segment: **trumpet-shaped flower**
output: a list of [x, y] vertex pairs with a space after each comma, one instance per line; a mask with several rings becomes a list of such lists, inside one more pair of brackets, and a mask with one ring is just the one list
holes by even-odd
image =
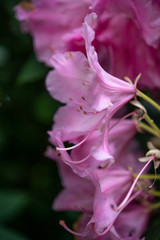
[[[142, 173], [148, 170], [148, 165], [153, 161], [159, 164], [159, 160], [156, 155], [158, 150], [152, 149], [146, 154], [147, 163], [144, 165], [136, 160], [143, 155], [139, 149], [139, 145], [133, 138], [137, 131], [135, 122], [126, 118], [136, 112], [130, 113], [122, 117], [122, 109], [132, 98], [136, 97], [137, 77], [142, 72], [142, 76], [139, 85], [143, 89], [159, 89], [160, 67], [160, 4], [158, 0], [94, 0], [84, 0], [80, 1], [70, 0], [33, 0], [29, 3], [25, 1], [15, 7], [16, 15], [22, 23], [22, 29], [33, 36], [35, 51], [39, 60], [51, 66], [54, 70], [50, 71], [46, 80], [46, 87], [52, 97], [64, 104], [55, 114], [53, 127], [49, 133], [50, 137], [50, 143], [56, 146], [56, 150], [48, 148], [46, 155], [57, 162], [62, 182], [63, 189], [54, 201], [53, 206], [54, 210], [68, 210], [81, 212], [82, 216], [74, 226], [74, 230], [69, 229], [63, 220], [59, 223], [70, 232], [76, 235], [79, 240], [93, 239], [98, 240], [140, 240], [148, 221], [150, 203], [153, 197], [148, 190], [152, 186], [148, 179], [139, 179]], [[142, 124], [150, 133], [152, 129], [159, 129], [146, 118], [146, 121], [151, 125]]]
[[75, 233], [67, 227], [63, 221], [59, 223], [72, 233], [85, 239], [102, 239], [105, 237], [112, 240], [111, 236], [116, 239], [129, 239], [129, 237], [134, 236], [137, 240], [142, 235], [148, 221], [149, 214], [146, 210], [150, 202], [149, 198], [144, 199], [144, 193], [147, 188], [143, 189], [142, 184], [137, 185], [135, 191], [120, 210], [116, 210], [120, 202], [121, 202], [128, 191], [134, 179], [132, 172], [117, 165], [113, 166], [99, 174], [97, 180], [92, 179], [88, 180], [73, 173], [67, 165], [60, 161], [59, 163], [60, 170], [60, 174], [62, 178], [62, 183], [64, 188], [53, 204], [55, 210], [77, 210], [85, 213], [86, 218], [84, 223], [78, 224], [78, 228]]
[[[159, 88], [160, 67], [159, 63], [160, 39], [160, 5], [158, 0], [144, 0], [140, 1], [136, 0], [122, 0], [121, 3], [117, 0], [106, 0], [98, 1], [84, 0], [79, 2], [70, 0], [69, 1], [53, 0], [54, 1], [44, 0], [36, 1], [32, 0], [31, 4], [25, 1], [15, 7], [16, 15], [19, 20], [22, 21], [22, 29], [27, 32], [30, 32], [33, 37], [34, 43], [35, 51], [39, 60], [44, 62], [50, 65], [50, 57], [58, 52], [71, 51], [80, 51], [84, 52], [84, 42], [81, 33], [81, 27], [84, 17], [92, 11], [96, 13], [98, 18], [94, 27], [96, 36], [94, 41], [94, 45], [98, 54], [100, 63], [109, 73], [119, 78], [122, 78], [127, 75], [129, 77], [133, 80], [142, 72], [141, 80], [138, 87], [152, 89]], [[92, 26], [93, 28], [93, 22], [91, 22]]]
[[[102, 146], [100, 150], [100, 154], [104, 158], [104, 155], [108, 156], [108, 138], [107, 138], [110, 120], [115, 113], [132, 98], [135, 96], [136, 89], [134, 85], [112, 76], [103, 70], [98, 63], [98, 59], [95, 59], [95, 65], [98, 66], [96, 70], [91, 66], [90, 68], [90, 59], [93, 56], [89, 56], [89, 63], [83, 54], [79, 52], [67, 52], [69, 53], [55, 55], [52, 60], [55, 70], [49, 73], [46, 82], [47, 89], [53, 97], [62, 102], [67, 104], [67, 105], [59, 109], [55, 116], [55, 122], [52, 131], [52, 136], [56, 137], [57, 133], [59, 136], [59, 130], [61, 133], [61, 137], [62, 141], [69, 141], [74, 144], [74, 138], [83, 137], [82, 141], [76, 144], [77, 146], [83, 143], [98, 129], [104, 128]], [[90, 32], [86, 33], [87, 37], [90, 33]], [[94, 58], [96, 54], [94, 51]], [[65, 150], [63, 146], [63, 150]]]
[[[135, 160], [136, 159], [130, 161], [132, 154], [129, 157], [129, 151], [126, 153], [126, 149], [129, 145], [132, 139], [136, 133], [136, 128], [135, 123], [131, 120], [121, 120], [118, 124], [116, 119], [111, 119], [111, 126], [108, 135], [108, 149], [105, 151], [103, 151], [103, 125], [101, 129], [97, 130], [83, 143], [79, 147], [72, 149], [70, 155], [64, 150], [60, 151], [59, 157], [67, 164], [70, 165], [74, 172], [83, 177], [92, 178], [96, 178], [98, 171], [105, 169], [115, 162], [124, 166], [131, 163], [132, 166]], [[50, 131], [50, 142], [55, 145], [57, 145], [60, 149], [64, 147], [62, 140], [62, 133], [58, 132]], [[81, 137], [73, 140], [73, 143], [81, 142]], [[123, 153], [127, 154], [128, 154], [127, 161], [124, 161], [123, 157]], [[125, 137], [121, 138], [122, 134]], [[135, 163], [136, 167], [138, 165]], [[137, 151], [137, 145], [136, 148]]]
[[[139, 150], [138, 146], [131, 144], [131, 147], [124, 152], [122, 157], [124, 162], [124, 166], [118, 163], [116, 163], [108, 169], [97, 169], [96, 178], [85, 178], [80, 176], [73, 172], [71, 168], [58, 158], [55, 151], [48, 147], [47, 156], [56, 160], [58, 164], [64, 190], [60, 193], [54, 202], [53, 207], [57, 210], [76, 210], [85, 213], [85, 220], [75, 232], [68, 228], [63, 221], [60, 222], [66, 229], [72, 233], [85, 239], [103, 239], [104, 235], [107, 239], [112, 239], [111, 236], [116, 239], [129, 239], [131, 236], [138, 240], [142, 234], [146, 226], [150, 214], [146, 211], [147, 207], [150, 203], [150, 198], [146, 196], [146, 190], [150, 183], [146, 180], [138, 180], [138, 178], [134, 179], [134, 173], [138, 173], [141, 167], [140, 175], [145, 170], [148, 163], [142, 168], [142, 163], [136, 161], [137, 156], [132, 153]], [[119, 210], [118, 207], [123, 200], [129, 194], [126, 194], [132, 190], [132, 191], [121, 208]], [[134, 163], [132, 160], [134, 155]], [[138, 222], [134, 222], [136, 218]], [[131, 154], [127, 154], [128, 151]]]
[[[103, 1], [96, 0], [92, 9], [98, 16], [98, 20], [95, 25], [96, 38], [95, 45], [96, 48], [104, 67], [109, 70], [110, 73], [120, 78], [127, 76], [134, 80], [139, 73], [143, 73], [138, 85], [143, 89], [159, 89], [160, 65], [159, 57], [160, 45], [160, 8], [159, 1], [145, 0], [140, 1], [136, 0], [122, 0], [121, 2], [117, 0], [101, 0]], [[104, 52], [107, 54], [100, 54]]]
[[[144, 232], [148, 222], [149, 214], [145, 212], [146, 208], [145, 207], [134, 202], [135, 203], [130, 204], [119, 216], [115, 222], [114, 225], [114, 229], [112, 229], [107, 233], [103, 236], [95, 237], [94, 240], [141, 240], [145, 240], [145, 238], [141, 238], [141, 237]], [[80, 231], [78, 232], [83, 232], [86, 225], [90, 218], [90, 215], [85, 213], [80, 218], [75, 226], [76, 230]], [[88, 227], [88, 235], [92, 237], [93, 233], [92, 230]], [[81, 237], [77, 237], [78, 240], [86, 240], [86, 238], [79, 236]], [[76, 225], [77, 226], [79, 227], [77, 229]]]

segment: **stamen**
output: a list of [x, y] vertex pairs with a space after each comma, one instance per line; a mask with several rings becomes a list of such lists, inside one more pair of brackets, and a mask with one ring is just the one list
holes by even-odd
[[66, 151], [71, 150], [78, 147], [79, 146], [85, 142], [91, 134], [89, 133], [84, 139], [77, 144], [71, 147], [65, 148], [66, 147], [62, 148], [56, 147], [56, 150], [59, 151]]
[[[88, 114], [95, 114], [100, 113], [95, 111], [93, 112], [84, 111], [83, 106], [81, 104], [79, 107], [81, 111], [82, 109], [83, 113], [83, 114], [87, 115]], [[83, 97], [81, 97], [85, 99], [82, 100], [84, 100], [86, 99]], [[105, 110], [104, 108], [103, 112]]]
[[82, 111], [83, 109], [82, 105], [81, 104], [80, 106], [79, 106]]
[[73, 164], [77, 164], [85, 162], [91, 155], [91, 153], [89, 153], [86, 157], [82, 159], [77, 161], [73, 161], [64, 157], [60, 152], [61, 155], [59, 156], [64, 160], [68, 162]]
[[104, 170], [108, 167], [109, 163], [107, 163], [103, 166], [98, 166], [98, 169], [103, 169]]
[[154, 168], [155, 174], [155, 178], [153, 182], [148, 188], [151, 189], [155, 183], [157, 179], [157, 172], [156, 168]]
[[83, 236], [82, 233], [80, 233], [76, 232], [71, 229], [66, 225], [64, 220], [60, 220], [59, 224], [64, 227], [67, 231], [74, 235], [79, 236]]
[[135, 113], [136, 115], [136, 111], [134, 111], [130, 113], [121, 118], [109, 128], [109, 131], [119, 123], [130, 116], [134, 115]]
[[66, 148], [65, 147], [63, 148], [56, 147], [56, 150], [59, 151], [66, 151], [71, 150], [78, 147], [79, 146], [85, 142], [92, 134], [97, 128], [104, 118], [105, 117], [105, 113], [102, 117], [94, 127], [84, 139], [77, 144], [73, 146]]
[[143, 172], [151, 162], [155, 159], [155, 155], [153, 155], [150, 159], [145, 165], [139, 173], [132, 184], [126, 196], [119, 206], [118, 206], [116, 210], [118, 211], [120, 209], [125, 205], [131, 195], [136, 184], [139, 178]]
[[85, 101], [85, 97], [83, 96], [80, 97]]
[[106, 230], [101, 233], [95, 233], [99, 236], [102, 236], [106, 234], [111, 228], [115, 222], [117, 218], [124, 208], [132, 201], [142, 192], [140, 191], [137, 192], [126, 202], [125, 203], [121, 209], [119, 209], [112, 221], [109, 225]]

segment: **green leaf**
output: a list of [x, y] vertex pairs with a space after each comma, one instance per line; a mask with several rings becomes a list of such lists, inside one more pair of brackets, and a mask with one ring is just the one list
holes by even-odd
[[22, 234], [12, 230], [1, 225], [0, 226], [0, 239], [3, 240], [28, 240], [30, 239], [26, 237], [22, 235]]
[[0, 67], [2, 67], [6, 64], [9, 59], [9, 51], [5, 46], [1, 45], [0, 46]]
[[26, 61], [21, 70], [17, 78], [16, 82], [21, 85], [24, 84], [33, 82], [44, 79], [47, 72], [47, 68], [41, 63], [37, 62], [37, 60], [32, 56]]
[[58, 103], [54, 100], [46, 93], [42, 93], [41, 95], [37, 96], [34, 103], [33, 104], [33, 113], [36, 118], [40, 121], [44, 123], [51, 123], [53, 116], [53, 115], [56, 111], [59, 105], [59, 103]]
[[29, 203], [30, 201], [29, 197], [26, 193], [18, 191], [1, 190], [0, 193], [0, 221], [9, 220], [13, 219], [14, 218], [22, 212], [26, 207]]

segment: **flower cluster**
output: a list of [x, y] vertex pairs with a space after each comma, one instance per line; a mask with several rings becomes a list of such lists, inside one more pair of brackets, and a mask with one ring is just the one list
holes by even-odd
[[[53, 206], [54, 210], [69, 210], [81, 212], [82, 214], [75, 224], [72, 231], [63, 220], [59, 223], [80, 240], [92, 239], [99, 240], [137, 240], [141, 238], [146, 228], [150, 214], [154, 196], [151, 190], [151, 183], [146, 176], [149, 170], [148, 165], [153, 161], [156, 169], [159, 165], [160, 155], [158, 150], [160, 131], [156, 124], [151, 120], [146, 110], [137, 99], [137, 95], [150, 103], [160, 111], [159, 105], [137, 89], [137, 81], [140, 90], [150, 90], [156, 97], [160, 86], [160, 5], [158, 0], [97, 0], [93, 1], [89, 0], [74, 1], [70, 0], [32, 0], [32, 2], [23, 2], [15, 8], [17, 18], [21, 21], [23, 31], [30, 32], [33, 37], [35, 52], [38, 59], [54, 69], [47, 74], [46, 87], [52, 97], [64, 104], [57, 112], [54, 117], [54, 123], [52, 129], [49, 133], [49, 142], [57, 148], [48, 147], [46, 155], [57, 162], [64, 189], [55, 200]], [[149, 151], [145, 157], [135, 137], [137, 131], [145, 130], [154, 135], [154, 143], [150, 141], [148, 145]], [[128, 113], [128, 106], [130, 102], [138, 109]]]

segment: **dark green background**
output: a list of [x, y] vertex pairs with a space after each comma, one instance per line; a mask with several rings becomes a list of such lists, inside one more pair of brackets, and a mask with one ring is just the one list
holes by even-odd
[[[74, 238], [59, 225], [59, 219], [67, 219], [67, 222], [73, 222], [76, 218], [76, 214], [70, 213], [56, 213], [51, 208], [53, 200], [57, 194], [61, 189], [60, 180], [58, 176], [56, 165], [53, 161], [44, 157], [44, 153], [48, 143], [48, 137], [46, 132], [51, 128], [53, 116], [59, 104], [49, 96], [45, 89], [44, 81], [46, 75], [49, 70], [43, 64], [36, 61], [33, 51], [32, 42], [30, 36], [22, 34], [20, 30], [20, 25], [14, 16], [13, 7], [20, 2], [16, 0], [0, 1], [0, 240], [17, 240], [42, 239], [49, 240], [53, 239], [64, 240], [69, 240]], [[156, 221], [151, 220], [150, 226], [148, 232], [148, 240], [156, 240], [160, 239], [160, 233], [159, 229], [160, 223], [159, 212]]]
[[72, 236], [63, 229], [59, 224], [59, 219], [69, 219], [69, 221], [75, 221], [75, 216], [71, 213], [57, 213], [52, 210], [52, 201], [61, 189], [60, 180], [58, 176], [56, 164], [51, 160], [44, 157], [44, 153], [48, 144], [48, 136], [46, 132], [51, 129], [53, 116], [59, 104], [51, 98], [45, 89], [44, 83], [46, 74], [49, 70], [43, 64], [36, 61], [33, 51], [31, 36], [22, 34], [20, 30], [20, 24], [15, 18], [13, 8], [20, 1], [12, 0], [0, 1], [0, 240], [13, 240], [44, 239], [48, 240], [55, 239], [72, 239]]

